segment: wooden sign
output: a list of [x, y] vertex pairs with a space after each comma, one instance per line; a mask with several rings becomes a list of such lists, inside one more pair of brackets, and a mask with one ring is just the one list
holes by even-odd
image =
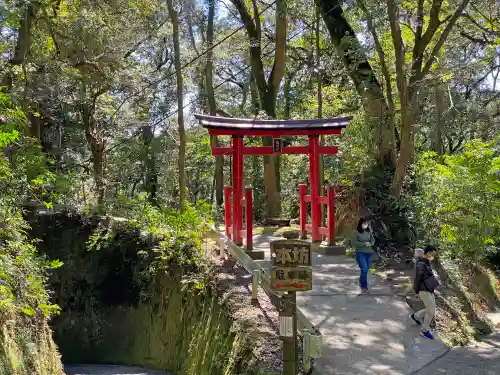
[[271, 242], [271, 289], [278, 291], [307, 291], [312, 290], [312, 274], [311, 251], [311, 243], [299, 240], [278, 240]]
[[283, 148], [283, 143], [281, 138], [273, 138], [273, 152], [276, 153], [281, 153]]

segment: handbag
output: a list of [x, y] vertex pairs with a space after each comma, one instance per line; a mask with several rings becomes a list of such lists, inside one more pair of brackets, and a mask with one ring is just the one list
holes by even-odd
[[433, 293], [439, 284], [435, 277], [431, 276], [428, 277], [424, 279], [424, 284], [428, 292], [429, 292]]

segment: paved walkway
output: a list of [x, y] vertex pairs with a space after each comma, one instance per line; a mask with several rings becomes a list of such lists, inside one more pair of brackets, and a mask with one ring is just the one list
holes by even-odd
[[[358, 282], [359, 272], [354, 260], [346, 256], [328, 256], [313, 254], [313, 291], [297, 293], [297, 300], [299, 307], [306, 316], [322, 333], [324, 342], [322, 358], [316, 360], [316, 368], [321, 375], [416, 375], [455, 374], [460, 375], [493, 374], [493, 367], [497, 374], [500, 367], [500, 350], [490, 345], [479, 348], [459, 348], [449, 351], [440, 340], [430, 341], [420, 336], [418, 328], [411, 324], [408, 317], [410, 309], [400, 296], [396, 296], [390, 285], [379, 277], [370, 274], [369, 286], [372, 292], [371, 296], [358, 296]], [[254, 248], [267, 251], [265, 260], [261, 262], [264, 268], [269, 266], [269, 241], [278, 238], [258, 234], [254, 239]], [[468, 358], [469, 367], [463, 365], [464, 358]], [[482, 371], [478, 372], [478, 365], [484, 366]]]

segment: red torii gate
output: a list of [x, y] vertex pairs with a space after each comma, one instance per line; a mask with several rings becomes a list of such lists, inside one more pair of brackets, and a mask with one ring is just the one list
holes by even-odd
[[[226, 208], [225, 217], [226, 233], [237, 245], [242, 245], [243, 241], [242, 234], [246, 234], [247, 250], [252, 250], [252, 188], [247, 188], [245, 193], [246, 199], [243, 199], [243, 155], [300, 154], [309, 155], [310, 185], [310, 195], [306, 195], [307, 186], [303, 184], [299, 186], [300, 202], [300, 225], [301, 237], [305, 237], [306, 231], [311, 232], [313, 241], [321, 241], [322, 235], [326, 236], [330, 245], [334, 245], [335, 237], [335, 187], [330, 187], [326, 197], [320, 196], [320, 155], [335, 155], [338, 151], [338, 146], [322, 146], [319, 142], [319, 135], [339, 134], [351, 121], [353, 117], [342, 117], [323, 119], [276, 120], [242, 119], [195, 114], [195, 118], [199, 120], [202, 126], [208, 129], [210, 136], [232, 136], [232, 147], [219, 147], [212, 144], [212, 155], [216, 156], [225, 155], [231, 155], [233, 168], [232, 179], [232, 187], [225, 187], [225, 202]], [[273, 146], [244, 146], [243, 136], [273, 136]], [[282, 146], [280, 136], [302, 136], [308, 136], [308, 146]], [[321, 204], [326, 204], [328, 208], [327, 227], [321, 227]], [[311, 225], [306, 225], [307, 215], [306, 202], [311, 202]], [[243, 230], [243, 205], [246, 205], [246, 230]]]

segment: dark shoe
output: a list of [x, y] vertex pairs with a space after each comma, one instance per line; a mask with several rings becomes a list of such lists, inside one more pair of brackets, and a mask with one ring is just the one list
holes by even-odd
[[421, 331], [421, 335], [426, 338], [432, 340], [434, 340], [435, 339], [433, 335], [432, 335], [430, 331]]
[[421, 326], [421, 322], [416, 318], [414, 313], [413, 313], [409, 315], [410, 319], [416, 324], [420, 326]]

